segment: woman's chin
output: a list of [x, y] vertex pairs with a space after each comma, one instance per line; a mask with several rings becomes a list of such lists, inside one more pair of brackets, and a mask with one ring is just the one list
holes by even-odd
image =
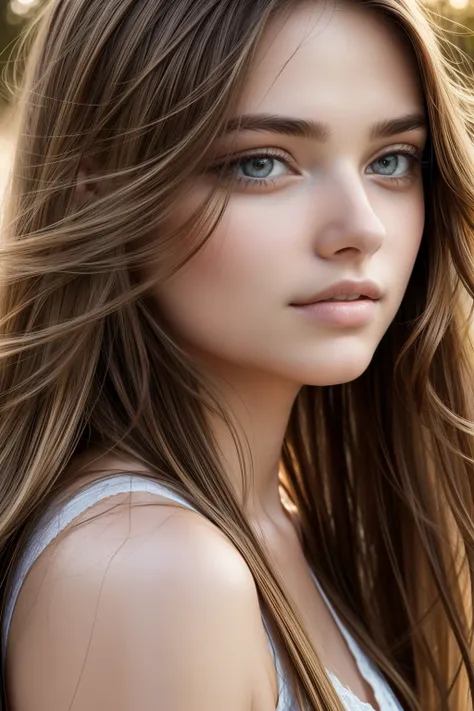
[[322, 386], [337, 385], [350, 382], [361, 376], [367, 369], [373, 357], [373, 353], [364, 355], [360, 353], [347, 353], [341, 355], [337, 358], [315, 364], [314, 368], [305, 368], [304, 377], [299, 379], [306, 385]]

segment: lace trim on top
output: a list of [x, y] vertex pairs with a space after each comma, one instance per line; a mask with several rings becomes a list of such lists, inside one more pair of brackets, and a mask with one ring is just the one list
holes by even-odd
[[[362, 650], [341, 621], [329, 600], [325, 594], [311, 568], [310, 572], [314, 582], [340, 630], [355, 660], [361, 675], [372, 689], [380, 711], [403, 711], [394, 694], [375, 666]], [[267, 625], [265, 624], [270, 641], [277, 673], [279, 692], [278, 704], [276, 711], [299, 711], [296, 701], [285, 678], [283, 667], [274, 643], [271, 639]], [[334, 673], [326, 669], [327, 674], [343, 704], [345, 711], [375, 711], [374, 707], [369, 702], [364, 702], [349, 688], [343, 685]]]
[[[403, 711], [393, 692], [374, 664], [362, 650], [340, 620], [333, 607], [312, 571], [310, 571], [314, 581], [342, 634], [355, 660], [361, 675], [371, 687], [380, 711]], [[372, 705], [362, 701], [349, 689], [343, 686], [334, 674], [328, 673], [343, 701], [347, 700], [347, 711], [374, 711]]]

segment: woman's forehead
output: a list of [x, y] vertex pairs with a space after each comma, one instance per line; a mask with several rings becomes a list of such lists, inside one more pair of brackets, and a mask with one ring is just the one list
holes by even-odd
[[263, 36], [255, 57], [244, 94], [238, 108], [240, 113], [283, 113], [307, 118], [330, 119], [339, 116], [342, 120], [349, 108], [351, 115], [358, 107], [387, 112], [387, 118], [397, 114], [424, 110], [423, 92], [415, 58], [409, 44], [397, 29], [376, 13], [356, 5], [325, 6], [323, 10], [315, 3], [305, 3], [295, 8], [293, 12], [274, 20]]

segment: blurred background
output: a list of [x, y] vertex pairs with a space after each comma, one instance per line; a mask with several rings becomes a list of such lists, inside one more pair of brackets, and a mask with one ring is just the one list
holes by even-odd
[[[13, 72], [18, 41], [26, 25], [44, 4], [45, 0], [0, 0], [0, 201], [6, 181], [12, 150], [12, 135], [15, 128], [9, 115], [11, 100]], [[433, 16], [434, 20], [452, 43], [460, 47], [468, 57], [474, 60], [474, 0], [424, 0]], [[465, 67], [466, 71], [474, 73], [473, 69], [467, 59]], [[16, 74], [21, 75], [18, 66], [16, 62]]]

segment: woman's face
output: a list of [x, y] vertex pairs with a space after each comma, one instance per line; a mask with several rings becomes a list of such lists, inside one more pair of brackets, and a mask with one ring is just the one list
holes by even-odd
[[[252, 115], [247, 129], [220, 137], [208, 159], [212, 167], [230, 151], [235, 162], [232, 169], [238, 179], [222, 222], [206, 246], [182, 271], [172, 277], [156, 294], [160, 312], [187, 349], [211, 367], [228, 376], [237, 369], [301, 384], [326, 385], [350, 381], [363, 373], [400, 305], [417, 255], [424, 226], [424, 205], [420, 162], [426, 139], [424, 100], [415, 62], [405, 41], [378, 16], [358, 7], [319, 8], [309, 3], [297, 7], [292, 14], [269, 27], [256, 56], [244, 97], [229, 119]], [[212, 170], [186, 195], [177, 222], [187, 217], [218, 179]], [[294, 303], [322, 297], [334, 286], [336, 296], [364, 294], [370, 298], [353, 302], [321, 302], [312, 309], [297, 307]]]

